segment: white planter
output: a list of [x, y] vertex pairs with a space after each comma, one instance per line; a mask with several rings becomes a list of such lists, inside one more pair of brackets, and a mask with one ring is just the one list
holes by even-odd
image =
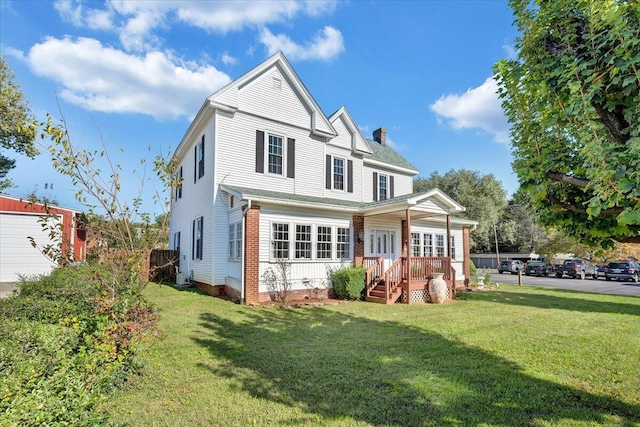
[[429, 295], [432, 302], [437, 303], [442, 303], [446, 300], [447, 296], [447, 286], [446, 282], [443, 278], [443, 273], [435, 273], [429, 284]]

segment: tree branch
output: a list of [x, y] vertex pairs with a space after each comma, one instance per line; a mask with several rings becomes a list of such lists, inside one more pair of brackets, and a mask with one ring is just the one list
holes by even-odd
[[[559, 206], [562, 210], [582, 214], [588, 215], [587, 210], [584, 208], [579, 207], [569, 202], [563, 201], [550, 194], [547, 194], [546, 198], [551, 204]], [[600, 211], [599, 217], [617, 215], [624, 211], [624, 209], [619, 207], [607, 209]]]
[[621, 107], [618, 105], [614, 111], [608, 111], [602, 104], [592, 103], [600, 119], [599, 121], [602, 123], [616, 141], [622, 144], [626, 144], [630, 138], [628, 131], [624, 132], [630, 126], [625, 119]]
[[549, 171], [545, 173], [545, 177], [552, 180], [559, 182], [564, 182], [580, 188], [585, 188], [589, 184], [589, 180], [582, 178], [571, 176], [558, 172]]

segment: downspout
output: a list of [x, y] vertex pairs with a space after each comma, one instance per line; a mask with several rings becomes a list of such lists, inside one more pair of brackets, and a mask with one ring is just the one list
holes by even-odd
[[247, 203], [247, 209], [244, 211], [242, 224], [243, 230], [243, 249], [241, 263], [241, 301], [244, 302], [245, 300], [245, 270], [246, 248], [246, 215], [250, 208], [251, 210], [251, 199], [249, 199]]

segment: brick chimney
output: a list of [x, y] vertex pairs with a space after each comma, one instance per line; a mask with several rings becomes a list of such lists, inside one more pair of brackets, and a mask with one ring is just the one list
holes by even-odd
[[373, 140], [384, 146], [386, 146], [386, 130], [383, 126], [373, 132]]

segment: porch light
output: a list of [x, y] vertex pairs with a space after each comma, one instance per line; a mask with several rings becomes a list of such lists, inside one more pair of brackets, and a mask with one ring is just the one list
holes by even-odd
[[357, 237], [358, 239], [358, 243], [362, 243], [362, 242], [364, 238], [364, 230], [360, 230]]

